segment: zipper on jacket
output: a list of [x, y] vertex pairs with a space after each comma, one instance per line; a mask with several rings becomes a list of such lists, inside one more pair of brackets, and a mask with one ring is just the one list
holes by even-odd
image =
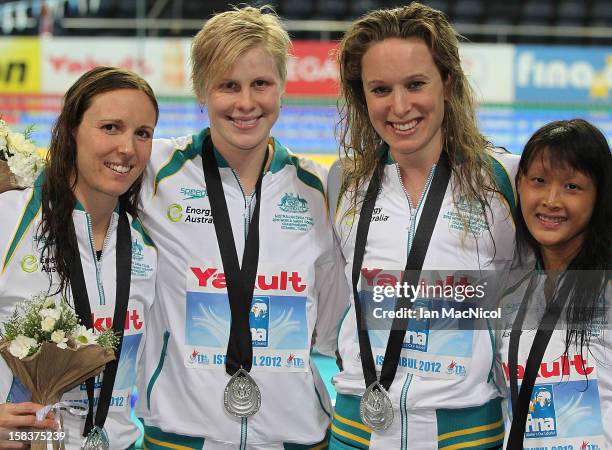
[[102, 282], [101, 269], [101, 261], [105, 254], [112, 229], [114, 229], [117, 219], [116, 214], [112, 213], [111, 219], [103, 244], [100, 261], [98, 261], [95, 248], [91, 218], [90, 214], [84, 211], [87, 221], [87, 222], [91, 252], [96, 270], [96, 279], [99, 297], [99, 305], [106, 305], [104, 289]]
[[[430, 187], [433, 177], [435, 171], [436, 165], [434, 164], [431, 169], [423, 191], [417, 204], [416, 208], [413, 208], [411, 198], [407, 190], [404, 185], [401, 175], [399, 164], [395, 163], [396, 170], [400, 184], [404, 192], [408, 202], [410, 215], [411, 219], [408, 238], [407, 253], [409, 256], [416, 230], [416, 218]], [[407, 448], [408, 433], [407, 412], [406, 402], [407, 394], [414, 376], [409, 373], [402, 388], [400, 400], [401, 428], [401, 449], [404, 450]]]
[[405, 195], [408, 203], [411, 220], [409, 232], [408, 247], [408, 254], [409, 254], [416, 231], [416, 218], [419, 210], [421, 209], [423, 201], [427, 194], [431, 184], [436, 165], [434, 164], [431, 169], [423, 191], [418, 201], [416, 208], [412, 207], [413, 203], [410, 195], [404, 185], [399, 166], [396, 162], [396, 170], [400, 184]]
[[231, 169], [234, 176], [240, 188], [241, 192], [243, 196], [244, 205], [243, 216], [244, 238], [246, 243], [249, 227], [252, 214], [252, 208], [253, 200], [255, 196], [255, 191], [250, 195], [246, 195], [244, 188], [237, 173], [234, 169]]
[[241, 420], [241, 428], [240, 445], [239, 449], [242, 450], [246, 450], [247, 439], [248, 429], [248, 418], [244, 416]]

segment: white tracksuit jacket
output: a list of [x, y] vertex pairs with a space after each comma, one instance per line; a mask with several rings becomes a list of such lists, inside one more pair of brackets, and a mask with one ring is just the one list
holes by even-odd
[[[524, 449], [566, 449], [599, 450], [612, 448], [612, 431], [609, 426], [612, 415], [612, 336], [610, 332], [610, 300], [612, 296], [612, 284], [608, 282], [605, 298], [605, 315], [598, 318], [592, 325], [589, 347], [581, 351], [572, 344], [565, 355], [565, 344], [566, 328], [563, 324], [565, 309], [549, 342], [540, 365], [531, 398], [523, 444]], [[498, 357], [502, 369], [507, 399], [506, 432], [510, 431], [512, 415], [511, 411], [508, 354], [510, 331], [519, 307], [529, 284], [530, 272], [525, 276], [521, 277], [508, 288], [508, 295], [502, 299], [504, 327], [499, 331]], [[519, 390], [527, 361], [546, 303], [544, 295], [545, 272], [538, 272], [535, 292], [530, 301], [520, 337], [517, 372]]]
[[[152, 310], [151, 323], [156, 332], [147, 342], [137, 413], [151, 426], [168, 433], [199, 437], [241, 448], [256, 446], [267, 448], [274, 443], [314, 443], [323, 440], [330, 421], [331, 405], [322, 380], [309, 358], [312, 334], [316, 331], [316, 346], [320, 352], [333, 354], [338, 321], [347, 303], [346, 287], [327, 215], [325, 188], [326, 170], [312, 162], [295, 156], [273, 139], [274, 157], [262, 183], [262, 199], [259, 223], [260, 243], [258, 273], [250, 316], [254, 359], [251, 374], [261, 390], [261, 408], [254, 416], [241, 420], [228, 415], [223, 408], [223, 391], [229, 379], [224, 366], [231, 317], [222, 265], [203, 174], [201, 154], [202, 141], [208, 133], [207, 128], [197, 135], [168, 140], [155, 140], [151, 161], [146, 170], [142, 196], [143, 221], [158, 246], [160, 274], [158, 278], [156, 304]], [[237, 175], [216, 152], [238, 256], [242, 259], [247, 230], [256, 199], [244, 194]]]
[[[494, 345], [489, 330], [465, 330], [455, 334], [429, 330], [421, 335], [408, 332], [404, 340], [401, 362], [390, 390], [394, 411], [394, 420], [388, 431], [372, 433], [358, 421], [357, 401], [347, 410], [341, 398], [361, 398], [366, 388], [361, 364], [354, 307], [352, 301], [340, 327], [338, 343], [344, 369], [333, 380], [339, 395], [331, 435], [356, 448], [427, 450], [484, 439], [494, 443], [503, 436], [503, 422], [482, 424], [492, 432], [484, 435], [462, 431], [464, 437], [457, 441], [452, 410], [483, 405], [500, 395], [493, 382], [488, 382], [494, 359]], [[450, 180], [433, 232], [423, 266], [423, 276], [432, 284], [438, 283], [447, 284], [447, 274], [455, 274], [455, 284], [464, 271], [495, 271], [504, 267], [512, 260], [514, 244], [514, 227], [509, 204], [514, 202], [513, 181], [518, 165], [518, 157], [499, 151], [491, 151], [497, 181], [505, 195], [491, 194], [490, 202], [492, 213], [487, 211], [489, 231], [480, 210], [473, 211], [469, 221], [471, 229], [466, 235], [452, 196], [454, 176]], [[387, 283], [380, 275], [387, 271], [403, 271], [421, 213], [423, 200], [415, 207], [411, 203], [401, 181], [399, 167], [388, 154], [381, 189], [376, 202], [366, 246], [363, 267], [374, 285]], [[342, 166], [337, 162], [330, 171], [328, 182], [331, 212], [333, 216], [335, 233], [346, 262], [345, 273], [350, 284], [359, 212], [351, 213], [352, 200], [342, 190]], [[377, 371], [381, 370], [388, 335], [369, 330]], [[445, 274], [436, 279], [433, 270]], [[457, 207], [465, 208], [465, 202], [460, 200]], [[358, 289], [363, 290], [363, 277]], [[459, 429], [469, 429], [469, 423]]]
[[[130, 217], [132, 245], [132, 269], [130, 295], [125, 322], [125, 334], [111, 404], [105, 425], [112, 449], [127, 448], [140, 437], [140, 431], [130, 418], [131, 412], [130, 408], [132, 389], [136, 379], [136, 372], [146, 337], [147, 317], [154, 297], [157, 251], [137, 219]], [[5, 215], [0, 222], [0, 252], [2, 265], [0, 270], [0, 321], [4, 322], [13, 312], [17, 303], [30, 298], [41, 291], [47, 292], [50, 287], [50, 276], [55, 270], [55, 262], [41, 257], [41, 251], [34, 239], [40, 219], [41, 190], [37, 187], [19, 191], [10, 191], [0, 195], [0, 204]], [[103, 248], [101, 259], [97, 261], [91, 231], [91, 218], [78, 203], [73, 216], [94, 326], [98, 328], [111, 326], [114, 312], [116, 281], [115, 243], [117, 234], [118, 214], [114, 211]], [[80, 449], [85, 419], [64, 414], [64, 424], [68, 434], [67, 449]], [[13, 378], [3, 359], [0, 363], [0, 395], [3, 400], [9, 399]], [[87, 403], [87, 394], [83, 384], [66, 393], [61, 399]], [[97, 404], [99, 394], [100, 375], [96, 380], [95, 400]]]

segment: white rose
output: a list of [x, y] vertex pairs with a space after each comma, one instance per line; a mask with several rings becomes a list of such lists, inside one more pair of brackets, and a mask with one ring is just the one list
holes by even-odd
[[8, 159], [7, 163], [11, 171], [17, 180], [17, 184], [21, 187], [29, 187], [33, 185], [37, 177], [44, 166], [44, 163], [40, 156], [36, 154], [15, 154], [14, 156]]
[[35, 145], [22, 134], [14, 133], [9, 133], [6, 137], [7, 144], [9, 151], [14, 155], [7, 160], [9, 168], [17, 180], [17, 184], [21, 187], [28, 187], [32, 186], [37, 177], [44, 167], [45, 162], [43, 157], [39, 155]]
[[8, 138], [9, 146], [11, 150], [11, 153], [22, 154], [31, 154], [36, 152], [36, 148], [32, 142], [25, 138], [24, 134], [18, 133], [9, 133]]
[[59, 348], [63, 349], [67, 348], [67, 343], [68, 339], [65, 336], [65, 332], [62, 330], [55, 330], [51, 335], [51, 341], [55, 343], [56, 343]]
[[8, 141], [7, 140], [8, 135], [10, 132], [10, 130], [4, 121], [0, 120], [0, 150], [3, 150], [7, 148]]
[[94, 333], [92, 329], [88, 329], [82, 325], [78, 325], [77, 329], [74, 337], [78, 347], [79, 347], [97, 343], [97, 337], [95, 333]]
[[49, 332], [53, 330], [55, 326], [56, 322], [56, 320], [50, 317], [47, 317], [42, 320], [41, 325], [42, 330], [46, 332]]
[[55, 320], [59, 319], [61, 315], [61, 311], [59, 309], [53, 308], [45, 308], [40, 310], [39, 314], [43, 319], [47, 318], [51, 318]]
[[66, 339], [65, 336], [65, 332], [62, 330], [55, 330], [51, 335], [51, 341], [56, 343], [60, 343], [64, 341]]
[[43, 303], [43, 308], [47, 308], [56, 307], [56, 301], [55, 297], [51, 296], [52, 297], [46, 297]]
[[31, 348], [39, 347], [36, 340], [23, 335], [19, 335], [10, 343], [9, 348], [9, 352], [15, 357], [22, 359], [27, 356]]

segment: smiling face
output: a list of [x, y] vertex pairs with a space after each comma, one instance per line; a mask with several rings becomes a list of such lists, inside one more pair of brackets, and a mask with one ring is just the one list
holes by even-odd
[[362, 81], [370, 120], [377, 133], [389, 146], [394, 158], [400, 155], [417, 155], [436, 160], [442, 148], [443, 138], [441, 127], [444, 115], [445, 84], [425, 42], [419, 38], [390, 38], [374, 44], [367, 50], [362, 59]]
[[207, 105], [212, 139], [217, 149], [222, 153], [261, 151], [266, 148], [270, 131], [279, 115], [283, 85], [274, 58], [260, 47], [255, 47], [238, 58], [230, 72], [221, 77], [209, 88], [205, 101]]
[[150, 157], [153, 133], [156, 122], [156, 111], [147, 95], [138, 89], [121, 89], [103, 93], [95, 96], [74, 133], [77, 152], [76, 163], [78, 175], [74, 193], [78, 200], [85, 205], [116, 203], [119, 196], [126, 192], [143, 171]]
[[520, 195], [521, 211], [528, 229], [538, 243], [545, 260], [548, 252], [553, 252], [565, 256], [566, 266], [579, 250], [584, 242], [585, 232], [593, 213], [597, 192], [595, 184], [590, 177], [567, 166], [551, 167], [548, 150], [543, 150], [540, 154], [534, 157], [526, 174], [520, 174], [517, 187]]

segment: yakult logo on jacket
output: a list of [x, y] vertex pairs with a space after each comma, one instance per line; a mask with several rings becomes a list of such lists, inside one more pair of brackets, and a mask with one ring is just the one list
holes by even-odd
[[[301, 292], [306, 291], [307, 285], [302, 283], [302, 278], [296, 270], [291, 272], [285, 271], [279, 272], [281, 273], [264, 275], [260, 274], [256, 276], [255, 288], [262, 291], [275, 290]], [[191, 272], [198, 279], [198, 286], [203, 287], [210, 287], [216, 289], [225, 290], [227, 286], [225, 274], [218, 269], [213, 267], [208, 268], [190, 267]]]
[[[136, 309], [127, 310], [124, 325], [124, 330], [138, 330], [142, 329], [143, 325], [143, 320], [142, 322], [141, 317]], [[93, 326], [97, 331], [101, 332], [112, 327], [113, 317], [97, 316], [92, 311], [92, 320]]]
[[[558, 360], [551, 362], [541, 362], [538, 374], [538, 378], [544, 378], [544, 379], [571, 375], [572, 372], [581, 376], [587, 376], [593, 373], [594, 367], [590, 367], [581, 355], [574, 355], [571, 359], [567, 356], [563, 356]], [[524, 376], [525, 368], [523, 365], [517, 364], [517, 376], [518, 380], [522, 380]], [[503, 363], [502, 365], [507, 382], [509, 379], [510, 370], [507, 363]]]

